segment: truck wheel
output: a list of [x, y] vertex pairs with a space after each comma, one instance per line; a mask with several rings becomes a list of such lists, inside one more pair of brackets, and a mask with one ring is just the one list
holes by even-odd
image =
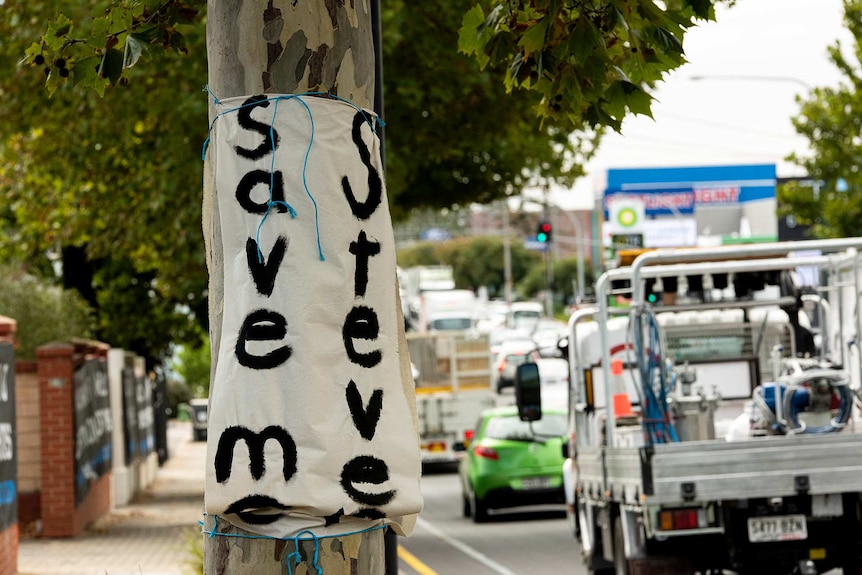
[[623, 523], [619, 515], [614, 522], [613, 545], [613, 551], [615, 571], [615, 575], [629, 575], [628, 562], [625, 556], [624, 547], [624, 538], [621, 524]]

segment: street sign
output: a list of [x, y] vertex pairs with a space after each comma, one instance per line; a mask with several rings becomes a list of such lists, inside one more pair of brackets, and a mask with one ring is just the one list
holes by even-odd
[[611, 234], [611, 243], [613, 248], [619, 250], [619, 249], [634, 248], [644, 248], [643, 234], [634, 233], [632, 234]]
[[525, 249], [544, 252], [548, 250], [548, 243], [542, 242], [534, 237], [525, 240], [524, 245]]

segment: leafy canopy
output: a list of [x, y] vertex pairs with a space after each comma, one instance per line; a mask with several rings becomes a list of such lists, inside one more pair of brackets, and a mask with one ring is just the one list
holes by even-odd
[[788, 159], [804, 167], [816, 187], [795, 182], [781, 186], [778, 192], [782, 215], [792, 214], [799, 224], [812, 226], [810, 233], [816, 237], [846, 237], [862, 235], [862, 170], [859, 163], [862, 156], [862, 0], [844, 0], [844, 23], [855, 39], [851, 51], [844, 51], [838, 42], [829, 49], [829, 58], [845, 77], [837, 87], [814, 88], [807, 100], [800, 100], [800, 114], [792, 120], [797, 132], [809, 139], [810, 156], [791, 155]]
[[[76, 82], [81, 61], [92, 69], [98, 50], [80, 39], [78, 25], [98, 28], [90, 14], [105, 12], [105, 2], [79, 1], [62, 4], [65, 15], [76, 24], [53, 29], [46, 37], [65, 38], [60, 52], [52, 51], [52, 41], [46, 39], [43, 65], [36, 65], [31, 41], [44, 31], [44, 22], [61, 20], [54, 2], [35, 0], [7, 2], [0, 9], [0, 95], [4, 100], [0, 118], [0, 258], [26, 261], [30, 272], [79, 290], [96, 312], [95, 337], [154, 359], [167, 351], [172, 342], [198, 339], [193, 327], [194, 319], [206, 320], [206, 274], [200, 215], [202, 167], [199, 154], [206, 124], [206, 100], [199, 92], [207, 77], [204, 58], [169, 58], [160, 50], [152, 52], [150, 69], [128, 68], [122, 73], [132, 81], [120, 82], [109, 98], [101, 98], [87, 81]], [[203, 54], [204, 34], [200, 26], [186, 29], [188, 40]], [[63, 80], [59, 63], [71, 72]], [[54, 275], [57, 267], [62, 267], [62, 277]], [[29, 45], [32, 56], [23, 57]]]
[[506, 95], [501, 84], [506, 71], [492, 66], [479, 73], [470, 57], [458, 53], [458, 26], [473, 0], [453, 0], [430, 2], [387, 0], [383, 12], [383, 72], [385, 101], [387, 186], [396, 218], [416, 208], [447, 208], [475, 203], [486, 204], [505, 196], [519, 193], [524, 186], [552, 180], [566, 186], [583, 173], [582, 165], [595, 145], [593, 133], [571, 133], [567, 126], [550, 121], [539, 127], [533, 111], [538, 99], [536, 95], [522, 91]]
[[70, 337], [87, 338], [92, 334], [92, 322], [86, 302], [74, 291], [61, 289], [46, 283], [23, 271], [20, 265], [10, 264], [0, 264], [0, 277], [4, 286], [0, 291], [0, 314], [17, 320], [17, 332], [15, 336], [15, 354], [17, 360], [35, 360], [37, 347], [55, 341], [69, 341]]
[[481, 69], [494, 65], [506, 66], [505, 85], [509, 92], [523, 89], [540, 95], [537, 112], [544, 122], [567, 123], [574, 128], [605, 126], [619, 131], [626, 113], [651, 115], [651, 97], [648, 90], [668, 72], [685, 63], [683, 41], [685, 32], [699, 21], [715, 19], [714, 4], [725, 0], [669, 0], [662, 2], [648, 0], [482, 0], [469, 10], [462, 20], [459, 44], [461, 51], [475, 56]]

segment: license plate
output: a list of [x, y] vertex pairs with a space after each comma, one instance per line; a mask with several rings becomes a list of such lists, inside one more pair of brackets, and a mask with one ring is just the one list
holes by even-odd
[[808, 538], [806, 515], [794, 515], [748, 518], [748, 528], [749, 540], [754, 543], [784, 541], [803, 540]]
[[522, 484], [522, 488], [526, 490], [529, 489], [538, 489], [550, 487], [550, 477], [529, 477], [527, 478], [523, 478], [521, 482]]

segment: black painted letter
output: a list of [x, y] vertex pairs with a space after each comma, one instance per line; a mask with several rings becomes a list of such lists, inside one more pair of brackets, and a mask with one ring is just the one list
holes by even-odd
[[375, 340], [379, 334], [379, 326], [376, 314], [372, 309], [364, 306], [357, 306], [350, 311], [343, 325], [343, 336], [345, 348], [349, 359], [354, 363], [366, 368], [370, 368], [379, 364], [382, 358], [382, 351], [376, 350], [366, 353], [361, 353], [356, 350], [353, 339]]
[[[252, 160], [259, 160], [279, 146], [279, 136], [277, 132], [267, 124], [252, 119], [251, 112], [256, 108], [266, 108], [270, 105], [266, 95], [257, 95], [251, 97], [244, 102], [237, 112], [239, 125], [244, 129], [255, 131], [264, 136], [264, 140], [256, 149], [251, 150], [237, 146], [235, 148], [236, 153], [240, 156]], [[273, 146], [273, 141], [271, 137], [271, 130], [275, 137], [275, 143]]]
[[268, 257], [263, 263], [259, 261], [260, 248], [255, 239], [248, 237], [246, 248], [247, 261], [258, 293], [267, 297], [271, 296], [274, 287], [275, 279], [286, 252], [288, 242], [286, 237], [279, 236]]
[[388, 468], [385, 462], [371, 456], [358, 456], [347, 463], [343, 468], [341, 476], [341, 483], [342, 487], [349, 497], [358, 503], [365, 505], [374, 506], [384, 505], [392, 500], [396, 492], [392, 490], [379, 493], [370, 493], [356, 489], [355, 484], [365, 484], [380, 485], [389, 480]]
[[382, 202], [382, 182], [379, 174], [376, 169], [371, 163], [371, 156], [361, 134], [362, 126], [368, 123], [367, 116], [361, 112], [357, 112], [353, 120], [352, 139], [357, 148], [362, 162], [368, 170], [368, 196], [364, 202], [359, 202], [353, 192], [349, 180], [346, 176], [342, 178], [342, 185], [344, 193], [354, 216], [362, 220], [367, 220]]
[[232, 469], [234, 450], [237, 443], [242, 440], [246, 443], [250, 457], [249, 469], [251, 476], [256, 480], [260, 480], [265, 472], [265, 462], [264, 447], [267, 440], [274, 439], [279, 443], [282, 449], [283, 461], [283, 476], [285, 481], [290, 480], [297, 470], [297, 449], [294, 441], [289, 433], [282, 427], [272, 425], [265, 428], [259, 433], [241, 426], [234, 426], [226, 428], [220, 437], [214, 460], [216, 478], [219, 483], [224, 483], [230, 478]]
[[277, 348], [264, 355], [253, 355], [247, 351], [246, 346], [248, 341], [280, 341], [287, 335], [287, 321], [282, 315], [272, 311], [261, 309], [250, 313], [244, 321], [238, 336], [235, 352], [238, 362], [245, 367], [259, 370], [275, 368], [289, 359], [292, 353], [292, 348], [286, 345]]
[[368, 280], [368, 270], [370, 257], [380, 254], [380, 243], [368, 241], [367, 237], [364, 231], [360, 231], [359, 235], [357, 240], [350, 243], [349, 252], [356, 256], [355, 279], [354, 278], [355, 294], [356, 297], [365, 297]]
[[[272, 173], [272, 181], [270, 172], [262, 170], [252, 170], [242, 177], [236, 188], [236, 199], [243, 209], [252, 214], [263, 214], [267, 212], [269, 199], [276, 203], [276, 210], [280, 213], [288, 212], [285, 202], [283, 176], [280, 170]], [[259, 185], [265, 185], [267, 189], [267, 201], [260, 203], [254, 201], [251, 197], [252, 190]], [[271, 198], [269, 192], [270, 182], [272, 183]]]
[[346, 399], [355, 427], [363, 438], [370, 441], [374, 436], [377, 424], [381, 415], [383, 404], [383, 389], [375, 389], [372, 394], [368, 402], [368, 406], [364, 408], [362, 397], [355, 382], [351, 380], [346, 390]]

